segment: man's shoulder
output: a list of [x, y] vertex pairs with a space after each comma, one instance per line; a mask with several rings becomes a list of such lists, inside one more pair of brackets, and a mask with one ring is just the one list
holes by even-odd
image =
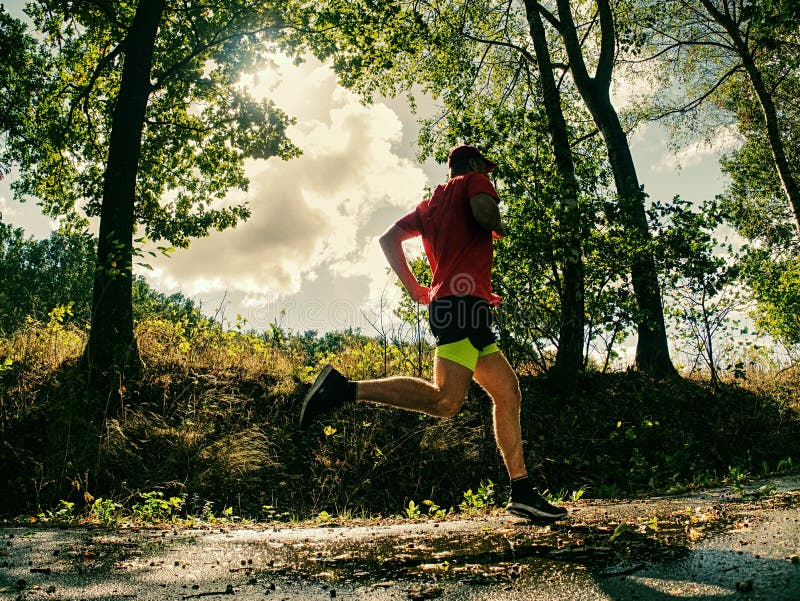
[[446, 183], [438, 185], [433, 195], [446, 196], [451, 196], [464, 191], [469, 180], [470, 173], [466, 174], [458, 175], [451, 177]]

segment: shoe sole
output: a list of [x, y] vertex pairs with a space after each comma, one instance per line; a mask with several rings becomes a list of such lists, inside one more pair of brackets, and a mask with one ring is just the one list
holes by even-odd
[[544, 512], [531, 506], [520, 503], [506, 505], [506, 510], [510, 513], [516, 516], [533, 520], [556, 520], [565, 518], [568, 516], [568, 512], [564, 511], [556, 514]]
[[334, 369], [332, 365], [326, 365], [317, 377], [311, 388], [305, 396], [301, 410], [299, 421], [299, 427], [302, 429], [306, 428], [309, 424], [311, 420], [305, 420], [306, 411], [309, 402], [321, 387], [328, 376]]

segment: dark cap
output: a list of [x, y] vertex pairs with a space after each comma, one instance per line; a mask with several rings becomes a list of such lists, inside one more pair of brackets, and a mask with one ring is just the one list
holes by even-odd
[[452, 149], [448, 158], [448, 164], [450, 165], [454, 159], [457, 161], [465, 162], [474, 158], [482, 159], [487, 165], [487, 172], [492, 170], [497, 166], [494, 162], [484, 157], [476, 147], [469, 145], [461, 145]]

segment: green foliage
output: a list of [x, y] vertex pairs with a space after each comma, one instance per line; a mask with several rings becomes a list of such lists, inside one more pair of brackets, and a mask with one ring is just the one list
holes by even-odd
[[740, 258], [733, 250], [732, 245], [724, 245], [718, 238], [718, 230], [725, 220], [718, 201], [706, 202], [699, 206], [676, 197], [668, 204], [654, 202], [648, 212], [655, 235], [656, 253], [658, 258], [665, 301], [665, 314], [673, 321], [671, 332], [679, 352], [685, 354], [692, 372], [700, 364], [705, 366], [713, 382], [718, 382], [722, 356], [727, 353], [726, 365], [733, 366], [747, 355], [747, 346], [754, 344], [746, 338], [747, 328], [742, 324], [746, 318], [750, 303], [741, 286]]
[[744, 143], [721, 160], [723, 170], [731, 176], [731, 183], [726, 193], [727, 211], [738, 228], [749, 240], [768, 239], [784, 248], [797, 242], [798, 215], [792, 223], [791, 212], [797, 213], [800, 201], [796, 187], [800, 169], [797, 157], [799, 116], [797, 102], [800, 47], [797, 43], [798, 10], [792, 2], [735, 0], [728, 2], [681, 0], [669, 3], [644, 1], [634, 3], [642, 16], [641, 25], [650, 29], [651, 59], [640, 63], [648, 72], [642, 76], [660, 80], [643, 102], [644, 112], [653, 115], [678, 117], [674, 131], [678, 137], [715, 138], [728, 126], [735, 125]]
[[89, 521], [96, 521], [105, 527], [110, 527], [119, 524], [122, 519], [123, 511], [123, 505], [110, 499], [97, 498], [92, 505], [88, 517]]
[[165, 499], [163, 491], [140, 492], [140, 501], [132, 506], [131, 512], [132, 518], [136, 521], [140, 521], [146, 523], [160, 523], [174, 521], [180, 513], [185, 503], [185, 498], [174, 496]]
[[427, 513], [428, 517], [435, 519], [441, 519], [447, 514], [447, 510], [440, 507], [432, 500], [427, 499], [422, 501], [423, 506], [427, 507]]
[[404, 510], [407, 518], [413, 519], [417, 518], [420, 514], [420, 507], [412, 500], [410, 500]]
[[480, 511], [494, 506], [495, 502], [495, 488], [494, 483], [490, 480], [481, 481], [476, 493], [471, 488], [463, 493], [463, 500], [458, 506], [460, 510], [467, 513]]
[[744, 263], [744, 275], [755, 294], [758, 304], [757, 324], [778, 340], [788, 345], [800, 345], [800, 260], [794, 257], [788, 257], [784, 259], [773, 259], [768, 251], [757, 249], [751, 249]]
[[0, 279], [4, 284], [0, 290], [0, 333], [9, 334], [24, 323], [26, 317], [44, 321], [53, 308], [72, 303], [71, 320], [81, 325], [89, 322], [89, 305], [96, 252], [95, 242], [88, 234], [57, 230], [46, 239], [36, 240], [25, 236], [23, 230], [0, 222]]
[[[25, 332], [26, 355], [13, 350], [16, 342], [0, 338], [0, 358], [13, 357], [10, 368], [0, 375], [0, 460], [7, 470], [0, 487], [0, 512], [30, 511], [30, 506], [55, 507], [38, 519], [71, 523], [82, 520], [110, 525], [128, 520], [147, 522], [184, 520], [188, 523], [255, 518], [278, 520], [385, 513], [437, 519], [446, 516], [445, 506], [473, 512], [493, 507], [501, 488], [491, 482], [505, 470], [495, 448], [490, 402], [478, 387], [472, 389], [463, 411], [451, 420], [437, 420], [370, 404], [348, 405], [307, 433], [296, 430], [296, 410], [319, 366], [305, 370], [305, 355], [294, 349], [289, 336], [280, 347], [261, 335], [225, 330], [206, 321], [193, 325], [151, 317], [138, 323], [138, 334], [147, 368], [143, 380], [115, 397], [127, 408], [123, 414], [106, 420], [98, 433], [76, 408], [86, 403], [85, 388], [72, 363], [82, 350], [79, 343], [57, 363], [31, 359], [46, 352], [65, 354], [62, 337], [37, 338]], [[693, 382], [658, 383], [636, 374], [585, 373], [570, 396], [552, 389], [545, 378], [522, 376], [522, 421], [528, 470], [542, 489], [577, 492], [573, 496], [618, 497], [723, 482], [733, 465], [742, 473], [792, 469], [800, 433], [796, 379], [791, 376], [743, 380], [751, 389], [723, 382], [716, 390]], [[346, 374], [367, 377], [382, 370], [383, 346], [375, 341], [367, 346], [355, 338], [346, 340], [334, 361]], [[61, 484], [64, 473], [92, 484], [92, 500]], [[393, 373], [403, 373], [402, 353], [390, 367]], [[408, 499], [427, 499], [411, 506]], [[100, 453], [86, 456], [87, 447]]]
[[[404, 509], [404, 516], [413, 520], [419, 519], [424, 517], [430, 519], [443, 519], [447, 514], [447, 510], [443, 509], [432, 500], [427, 499], [418, 504], [412, 499], [410, 499]], [[473, 494], [470, 489], [469, 494], [471, 498]], [[425, 513], [422, 512], [424, 508]]]
[[179, 292], [168, 294], [161, 293], [152, 288], [143, 277], [138, 276], [133, 279], [133, 304], [135, 320], [140, 321], [157, 316], [172, 322], [185, 322], [190, 326], [199, 327], [200, 323], [208, 319], [202, 315], [199, 305]]
[[[110, 528], [132, 523], [149, 526], [170, 523], [190, 526], [197, 523], [212, 524], [220, 522], [231, 522], [241, 520], [234, 513], [232, 506], [225, 507], [219, 515], [212, 511], [213, 503], [208, 500], [199, 506], [199, 511], [196, 515], [190, 512], [184, 495], [166, 498], [162, 491], [146, 491], [135, 494], [138, 501], [129, 506], [130, 499], [125, 504], [109, 498], [93, 498], [86, 492], [83, 497], [85, 504], [82, 511], [74, 501], [59, 500], [54, 509], [42, 511], [37, 516], [23, 519], [27, 522], [34, 523], [38, 522], [63, 526], [81, 524], [98, 524], [106, 528]], [[288, 516], [271, 511], [264, 514], [271, 521]]]
[[[52, 310], [61, 307], [70, 307], [68, 314], [64, 313], [59, 322], [83, 327], [90, 322], [90, 310], [97, 242], [88, 233], [60, 229], [53, 232], [45, 240], [26, 237], [23, 230], [0, 222], [0, 277], [5, 285], [0, 289], [0, 332], [7, 335], [22, 327], [28, 319], [44, 322], [50, 321]], [[179, 293], [167, 295], [154, 290], [143, 277], [137, 276], [133, 278], [133, 295], [134, 315], [137, 320], [157, 315], [173, 321], [182, 320], [194, 325], [204, 319], [194, 301]]]
[[[722, 159], [723, 170], [730, 178], [730, 184], [721, 198], [721, 208], [728, 221], [747, 242], [742, 263], [743, 276], [757, 302], [756, 321], [762, 329], [781, 342], [790, 345], [800, 343], [800, 325], [797, 318], [800, 301], [800, 280], [797, 253], [798, 238], [795, 220], [776, 172], [759, 106], [748, 89], [740, 89], [729, 98], [730, 107], [739, 114], [739, 129], [744, 138], [743, 145]], [[800, 112], [795, 101], [800, 93], [800, 80], [795, 72], [789, 72], [775, 89], [776, 102], [780, 102], [781, 134], [786, 150], [789, 167], [796, 179], [800, 176]]]
[[[0, 142], [5, 142], [6, 138], [20, 135], [26, 123], [32, 116], [30, 98], [36, 94], [43, 83], [42, 64], [45, 59], [37, 49], [35, 38], [27, 33], [24, 23], [13, 17], [0, 4], [0, 56], [4, 56], [4, 64], [0, 73]], [[0, 179], [9, 174], [12, 164], [0, 155]]]
[[748, 484], [751, 480], [751, 475], [737, 466], [729, 467], [728, 470], [728, 474], [725, 480], [726, 483], [732, 486], [734, 491], [742, 494], [744, 485]]
[[61, 499], [58, 503], [57, 507], [51, 510], [47, 510], [39, 513], [37, 517], [39, 521], [55, 525], [73, 525], [78, 522], [79, 518], [75, 510], [75, 503]]
[[[724, 173], [729, 176], [730, 182], [722, 197], [722, 206], [732, 225], [748, 240], [768, 244], [776, 254], [791, 253], [797, 242], [797, 229], [780, 180], [776, 172], [774, 160], [767, 135], [762, 109], [753, 91], [745, 86], [737, 86], [729, 92], [724, 105], [738, 117], [738, 130], [744, 141], [741, 146], [722, 157], [721, 166]], [[800, 177], [800, 111], [795, 100], [800, 92], [800, 76], [790, 71], [781, 80], [774, 91], [775, 101], [780, 107], [780, 131], [790, 169], [796, 177]]]
[[333, 518], [328, 512], [323, 510], [324, 511], [319, 512], [316, 517], [316, 520], [322, 523], [326, 523], [332, 520], [333, 520]]
[[[792, 40], [796, 38], [797, 31], [800, 26], [800, 7], [793, 0], [747, 0], [742, 7], [742, 19], [748, 23], [752, 37], [767, 48], [771, 50], [785, 50], [792, 47]], [[790, 60], [790, 66], [795, 67], [800, 65], [798, 61], [799, 54], [784, 56], [784, 59]]]
[[292, 519], [291, 513], [287, 511], [281, 512], [277, 510], [277, 508], [272, 505], [263, 505], [262, 508], [262, 514], [265, 520], [270, 522], [277, 521], [288, 521]]
[[[209, 230], [230, 227], [250, 214], [245, 205], [219, 206], [230, 188], [248, 189], [243, 166], [246, 158], [293, 157], [300, 152], [284, 137], [291, 120], [271, 102], [253, 99], [239, 84], [240, 73], [257, 69], [273, 50], [278, 15], [271, 6], [219, 1], [212, 7], [167, 7], [161, 18], [153, 62], [153, 80], [145, 122], [136, 191], [136, 218], [147, 240], [166, 240], [173, 246], [186, 247], [191, 237], [206, 235]], [[120, 84], [124, 41], [135, 12], [135, 5], [112, 4], [107, 12], [92, 5], [70, 5], [42, 0], [28, 4], [26, 10], [42, 40], [40, 53], [48, 58], [40, 83], [26, 105], [30, 107], [18, 131], [10, 132], [0, 162], [20, 165], [20, 177], [12, 184], [16, 197], [35, 196], [49, 216], [83, 221], [77, 203], [81, 202], [85, 216], [100, 216], [105, 162], [111, 137], [111, 119]]]
[[[314, 4], [293, 3], [286, 16], [293, 24], [294, 33], [287, 36], [286, 43], [299, 55], [309, 50], [322, 60], [330, 59], [343, 84], [356, 90], [368, 99], [376, 93], [392, 95], [398, 91], [410, 88], [415, 82], [427, 87], [427, 82], [418, 77], [417, 62], [428, 57], [429, 62], [452, 59], [439, 49], [441, 41], [436, 32], [430, 30], [429, 14], [422, 13], [423, 7], [409, 7], [406, 3], [396, 0], [377, 2], [370, 0], [345, 1], [341, 0], [328, 0]], [[447, 6], [430, 6], [431, 12]], [[451, 65], [442, 63], [442, 72]]]
[[626, 522], [620, 522], [616, 527], [613, 533], [609, 538], [609, 543], [613, 543], [627, 532], [631, 531], [632, 527]]

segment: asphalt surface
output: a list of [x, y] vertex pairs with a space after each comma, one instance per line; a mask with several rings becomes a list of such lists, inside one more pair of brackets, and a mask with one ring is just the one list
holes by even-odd
[[580, 501], [569, 505], [570, 519], [552, 525], [530, 524], [497, 511], [457, 519], [255, 526], [221, 524], [195, 529], [118, 528], [111, 530], [85, 526], [72, 528], [0, 527], [0, 599], [116, 600], [121, 599], [269, 599], [291, 601], [329, 599], [495, 601], [540, 600], [643, 600], [692, 599], [704, 601], [733, 599], [800, 600], [800, 477], [762, 481], [739, 493], [721, 489], [691, 495], [619, 502]]

